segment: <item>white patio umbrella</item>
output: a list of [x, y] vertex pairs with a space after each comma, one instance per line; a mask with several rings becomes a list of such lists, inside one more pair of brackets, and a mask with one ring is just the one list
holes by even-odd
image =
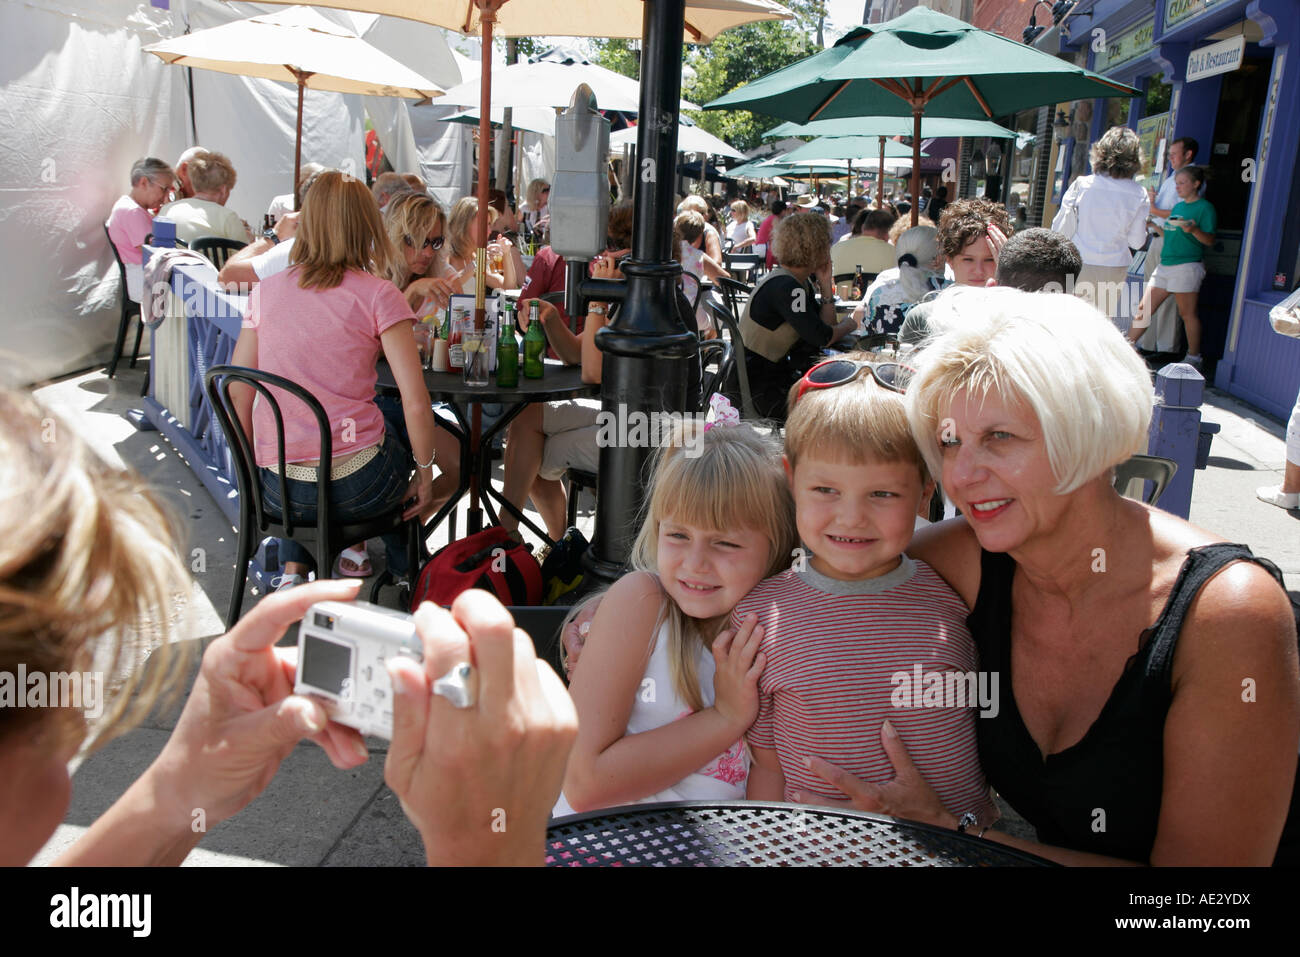
[[[568, 107], [577, 85], [585, 83], [594, 91], [599, 109], [636, 113], [640, 106], [640, 83], [635, 80], [581, 59], [580, 54], [564, 52], [562, 57], [512, 65], [492, 70], [490, 98], [493, 108], [549, 107], [556, 108]], [[481, 81], [473, 80], [447, 89], [439, 101], [441, 105], [479, 106], [481, 98]], [[681, 109], [700, 109], [697, 105], [681, 100]]]
[[414, 99], [440, 96], [443, 89], [344, 28], [328, 20], [307, 6], [296, 6], [284, 11], [253, 17], [145, 46], [144, 51], [156, 55], [166, 63], [296, 84], [298, 89], [293, 194], [297, 205], [298, 173], [301, 166], [302, 121], [304, 89], [379, 96], [395, 96]]
[[[436, 25], [466, 34], [479, 34], [483, 23], [491, 23], [491, 34], [512, 37], [552, 36], [556, 35], [610, 38], [641, 38], [644, 6], [642, 0], [470, 0], [317, 0], [315, 6], [382, 14]], [[727, 28], [757, 21], [790, 19], [789, 11], [771, 0], [687, 0], [683, 41], [694, 44], [707, 43]], [[493, 18], [481, 18], [480, 7], [491, 7]], [[289, 0], [261, 0], [272, 4]]]
[[[556, 110], [550, 107], [513, 107], [511, 125], [515, 129], [554, 137], [555, 132]], [[467, 109], [447, 117], [445, 122], [467, 125], [478, 125], [480, 112], [476, 109]], [[503, 125], [505, 108], [494, 106], [491, 111], [491, 124], [498, 129]]]
[[[688, 153], [702, 153], [744, 159], [743, 154], [736, 150], [724, 141], [697, 126], [682, 124], [678, 130], [678, 151]], [[636, 145], [637, 131], [634, 126], [610, 134], [609, 144], [611, 148], [620, 148], [627, 144]]]

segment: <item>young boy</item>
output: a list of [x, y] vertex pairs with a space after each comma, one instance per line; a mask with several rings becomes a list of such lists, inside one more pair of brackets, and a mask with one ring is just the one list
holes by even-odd
[[837, 358], [814, 368], [791, 391], [784, 460], [803, 548], [791, 569], [764, 581], [735, 608], [733, 623], [755, 612], [764, 631], [761, 649], [767, 660], [759, 682], [759, 713], [747, 736], [753, 759], [746, 798], [773, 801], [844, 799], [844, 795], [805, 767], [805, 759], [815, 755], [865, 780], [883, 784], [896, 776], [881, 743], [882, 722], [890, 721], [923, 777], [953, 814], [974, 813], [983, 827], [997, 818], [976, 753], [976, 704], [996, 709], [996, 685], [979, 683], [965, 604], [928, 565], [905, 556], [917, 515], [924, 512], [934, 487], [911, 433], [890, 367], [868, 369], [854, 360]]

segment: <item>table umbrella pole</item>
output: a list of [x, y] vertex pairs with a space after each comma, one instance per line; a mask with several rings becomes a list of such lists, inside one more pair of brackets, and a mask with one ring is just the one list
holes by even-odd
[[302, 71], [294, 70], [297, 81], [297, 103], [295, 153], [294, 166], [293, 207], [296, 212], [300, 209], [299, 182], [301, 163], [305, 82], [311, 74]]
[[920, 184], [920, 162], [922, 118], [924, 105], [920, 98], [920, 80], [916, 80], [917, 97], [913, 104], [913, 149], [911, 185], [912, 197], [910, 214], [912, 227], [918, 226], [919, 214]]
[[[681, 266], [670, 256], [680, 94], [682, 37], [685, 20], [685, 0], [645, 0], [643, 18], [644, 33], [637, 141], [637, 170], [632, 255], [622, 268], [626, 278], [624, 303], [613, 321], [595, 337], [602, 354], [602, 410], [622, 422], [656, 413], [682, 414], [695, 411], [688, 388], [689, 357], [699, 354], [696, 332], [685, 327], [674, 306]], [[653, 450], [646, 441], [600, 442], [595, 530], [592, 545], [584, 557], [584, 590], [610, 584], [620, 576], [639, 527], [639, 511], [646, 497], [647, 465]], [[580, 284], [584, 296], [602, 300], [614, 299], [624, 284], [588, 279]]]
[[880, 158], [877, 173], [877, 204], [878, 208], [883, 208], [884, 167], [885, 157], [885, 146], [886, 138], [882, 135], [879, 139], [880, 149]]
[[[495, 0], [476, 0], [480, 13], [481, 41], [481, 74], [477, 198], [478, 202], [477, 221], [478, 242], [474, 265], [476, 284], [474, 318], [475, 329], [485, 329], [486, 246], [488, 226], [488, 192], [491, 134], [491, 73], [493, 25], [499, 3]], [[481, 517], [479, 498], [481, 493], [478, 469], [471, 470], [469, 511], [467, 525], [471, 534], [481, 529]], [[481, 404], [472, 403], [470, 444], [472, 460], [478, 460], [481, 437]]]

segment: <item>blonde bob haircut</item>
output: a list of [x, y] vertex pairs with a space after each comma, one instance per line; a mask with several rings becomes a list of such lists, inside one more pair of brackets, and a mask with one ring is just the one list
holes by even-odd
[[1112, 322], [1079, 298], [1048, 293], [1027, 293], [1007, 288], [969, 289], [963, 295], [939, 298], [930, 323], [936, 335], [917, 357], [918, 371], [909, 384], [906, 399], [907, 415], [922, 452], [935, 475], [941, 472], [940, 432], [955, 394], [963, 390], [976, 398], [996, 394], [1011, 402], [1021, 402], [1038, 418], [1056, 484], [1054, 494], [1069, 494], [1146, 447], [1154, 393], [1147, 368]]
[[[649, 498], [646, 504], [642, 524], [632, 548], [631, 568], [657, 574], [657, 548], [660, 524], [669, 521], [720, 531], [744, 529], [758, 531], [770, 541], [766, 578], [788, 567], [798, 540], [793, 505], [775, 443], [744, 423], [730, 427], [712, 427], [700, 434], [704, 423], [688, 418], [678, 424], [657, 452]], [[655, 628], [668, 624], [668, 656], [673, 685], [680, 698], [698, 711], [704, 706], [696, 666], [700, 649], [708, 649], [726, 618], [706, 622], [689, 618], [666, 596]]]
[[[798, 382], [791, 388], [788, 401], [789, 413], [785, 429], [785, 455], [792, 469], [804, 460], [811, 459], [840, 464], [861, 465], [903, 462], [917, 467], [923, 484], [930, 477], [927, 464], [913, 436], [902, 395], [879, 385], [868, 370], [862, 369], [853, 381], [839, 386], [809, 389], [797, 403]], [[866, 353], [854, 353], [843, 357], [847, 359], [873, 359]]]
[[[402, 253], [401, 247], [408, 236], [418, 248], [437, 226], [446, 238], [447, 228], [447, 217], [440, 204], [426, 193], [411, 192], [399, 194], [392, 198], [382, 214], [388, 237], [394, 253], [390, 267], [390, 279], [403, 291], [411, 282], [422, 277], [408, 273], [405, 257]], [[443, 260], [443, 248], [435, 252], [426, 275], [440, 276]]]
[[0, 387], [0, 520], [7, 533], [0, 547], [0, 672], [16, 676], [20, 667], [49, 677], [51, 694], [56, 680], [96, 673], [104, 711], [91, 729], [77, 707], [0, 707], [0, 740], [20, 734], [52, 749], [80, 747], [92, 734], [89, 751], [133, 726], [164, 696], [170, 703], [183, 689], [182, 677], [192, 661], [190, 645], [176, 643], [184, 616], [174, 610], [188, 600], [193, 584], [176, 550], [176, 522], [136, 473], [114, 469], [92, 452], [69, 426], [38, 405], [29, 394]]
[[303, 289], [332, 289], [341, 283], [347, 270], [356, 269], [383, 277], [391, 276], [394, 253], [377, 206], [369, 189], [357, 178], [336, 170], [327, 170], [316, 177], [303, 202], [300, 222], [290, 260], [291, 264], [300, 265], [298, 284]]
[[830, 261], [830, 228], [825, 215], [809, 212], [796, 212], [787, 216], [778, 223], [773, 234], [774, 255], [782, 266], [817, 270]]

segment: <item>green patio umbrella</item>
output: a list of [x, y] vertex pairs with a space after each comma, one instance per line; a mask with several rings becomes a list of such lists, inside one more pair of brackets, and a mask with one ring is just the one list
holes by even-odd
[[[800, 136], [818, 136], [833, 137], [866, 136], [878, 137], [911, 136], [915, 133], [911, 116], [863, 116], [814, 121], [807, 123], [787, 122], [774, 127], [762, 135], [767, 139]], [[922, 136], [926, 138], [967, 137], [1013, 138], [1017, 135], [1016, 131], [987, 120], [971, 120], [926, 116], [922, 120]]]
[[[785, 163], [845, 160], [851, 177], [854, 162], [860, 167], [871, 166], [878, 170], [884, 169], [888, 158], [900, 159], [907, 158], [909, 170], [914, 170], [919, 158], [929, 155], [915, 150], [884, 136], [861, 135], [857, 136], [822, 136], [783, 155], [780, 159]], [[877, 177], [877, 202], [882, 205], [884, 177]], [[878, 149], [879, 159], [863, 159]]]
[[[892, 20], [853, 30], [828, 49], [760, 78], [705, 105], [706, 109], [743, 108], [800, 123], [823, 119], [872, 116], [911, 116], [914, 149], [919, 150], [923, 115], [983, 120], [1065, 100], [1140, 95], [1138, 91], [1029, 47], [924, 7], [917, 7]], [[912, 195], [919, 195], [919, 162], [913, 162]], [[913, 202], [912, 220], [917, 221], [919, 210]]]
[[[804, 124], [789, 122], [781, 124], [763, 134], [764, 138], [776, 138], [796, 136], [843, 137], [864, 136], [877, 137], [882, 151], [886, 137], [914, 135], [914, 123], [910, 117], [875, 116], [817, 120]], [[965, 137], [1015, 138], [1015, 131], [986, 120], [965, 120], [927, 116], [922, 119], [922, 136], [926, 138]], [[877, 204], [883, 203], [884, 180], [880, 177], [877, 184]], [[885, 161], [883, 151], [879, 162]]]

